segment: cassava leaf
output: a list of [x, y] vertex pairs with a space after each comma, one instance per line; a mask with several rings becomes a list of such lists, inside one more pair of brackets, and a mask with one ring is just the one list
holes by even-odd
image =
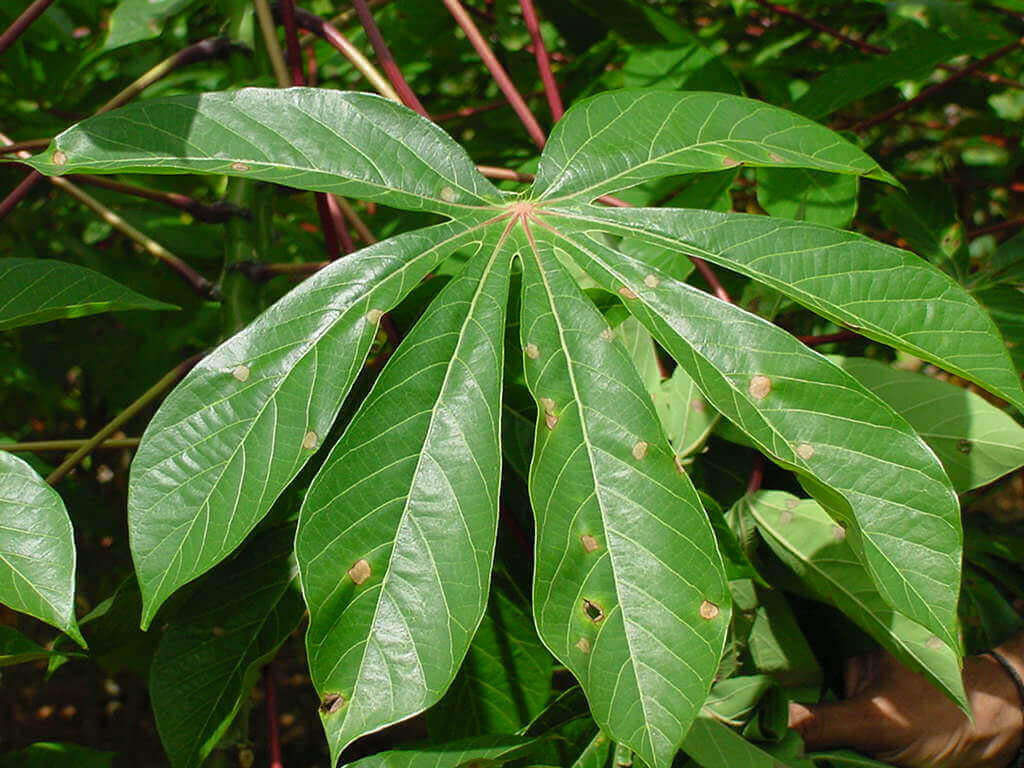
[[604, 209], [592, 205], [546, 211], [559, 229], [602, 232], [635, 237], [683, 254], [698, 256], [751, 277], [796, 300], [808, 308], [863, 335], [911, 353], [979, 384], [1024, 410], [1024, 393], [997, 327], [979, 303], [946, 274], [912, 254], [857, 234], [808, 223], [787, 221], [762, 216], [673, 209]]
[[147, 298], [93, 270], [73, 264], [54, 260], [23, 258], [0, 258], [0, 331], [65, 318], [75, 318], [108, 311], [133, 310], [171, 310], [177, 307]]
[[770, 215], [837, 227], [847, 227], [856, 213], [859, 187], [859, 181], [857, 177], [804, 169], [774, 168], [758, 168], [757, 173], [757, 201]]
[[395, 306], [441, 259], [477, 238], [476, 225], [452, 222], [390, 238], [338, 261], [314, 275], [202, 360], [168, 397], [149, 424], [132, 466], [128, 506], [132, 551], [143, 599], [142, 626], [146, 628], [163, 601], [181, 586], [210, 569], [239, 545], [310, 457], [319, 449], [376, 336], [380, 314]]
[[268, 89], [248, 88], [235, 91], [175, 96], [136, 103], [84, 120], [55, 137], [49, 149], [25, 162], [46, 175], [73, 173], [211, 173], [255, 179], [310, 190], [347, 195], [400, 208], [455, 215], [475, 206], [489, 206], [501, 200], [498, 191], [480, 174], [462, 148], [434, 124], [403, 107], [376, 95], [311, 88]]
[[542, 154], [532, 193], [537, 200], [549, 203], [571, 198], [586, 203], [601, 195], [615, 192], [649, 179], [695, 172], [717, 171], [741, 163], [753, 166], [798, 167], [861, 176], [896, 183], [875, 161], [841, 136], [803, 117], [765, 103], [730, 94], [633, 89], [603, 93], [578, 102], [558, 121]]
[[195, 4], [197, 0], [121, 0], [110, 15], [108, 33], [103, 45], [103, 51], [110, 51], [126, 45], [156, 37], [160, 34], [167, 19]]
[[908, 667], [924, 675], [966, 711], [968, 706], [962, 682], [958, 653], [943, 643], [938, 643], [927, 629], [893, 611], [882, 598], [866, 570], [858, 560], [843, 531], [818, 504], [778, 491], [761, 491], [749, 501], [749, 510], [756, 520], [760, 533], [779, 558], [796, 573], [818, 599], [834, 605]]
[[650, 399], [628, 357], [604, 319], [578, 289], [542, 229], [520, 244], [523, 279], [521, 331], [528, 385], [538, 403], [539, 416], [529, 486], [537, 527], [533, 612], [543, 641], [583, 684], [595, 721], [612, 738], [631, 747], [647, 764], [660, 768], [669, 765], [709, 688], [723, 646], [729, 613], [729, 598], [713, 533], [688, 478], [678, 470]]
[[459, 768], [463, 766], [500, 766], [529, 752], [536, 740], [529, 737], [507, 734], [481, 736], [447, 743], [386, 751], [349, 763], [345, 768]]
[[76, 621], [74, 605], [76, 553], [72, 527], [62, 499], [26, 462], [7, 452], [0, 451], [0, 602], [12, 609], [30, 615], [63, 631], [84, 648], [85, 644]]
[[334, 762], [344, 747], [360, 736], [419, 713], [439, 700], [454, 678], [486, 608], [496, 532], [501, 461], [499, 435], [504, 324], [511, 256], [503, 247], [503, 226], [486, 231], [480, 254], [444, 288], [399, 347], [315, 479], [302, 506], [296, 544], [304, 595], [311, 614], [307, 645], [311, 677], [322, 698], [321, 715]]
[[897, 369], [876, 361], [860, 358], [837, 358], [838, 364], [903, 416], [938, 456], [956, 489], [963, 492], [985, 485], [1024, 465], [1024, 428], [1009, 415], [970, 390], [923, 374]]
[[262, 668], [299, 624], [305, 609], [298, 587], [297, 570], [292, 553], [294, 529], [287, 527], [262, 535], [233, 558], [206, 576], [182, 607], [164, 628], [150, 669], [149, 690], [158, 731], [173, 768], [199, 768], [223, 736], [248, 695]]
[[49, 658], [62, 653], [41, 646], [11, 627], [0, 625], [0, 668]]
[[956, 648], [955, 607], [960, 578], [961, 531], [957, 498], [936, 457], [900, 416], [846, 373], [778, 327], [750, 313], [660, 273], [585, 234], [551, 230], [552, 234], [595, 280], [624, 299], [627, 306], [698, 383], [707, 399], [774, 461], [797, 474], [802, 483], [850, 527], [851, 537], [883, 595], [894, 608], [928, 627], [945, 642]]

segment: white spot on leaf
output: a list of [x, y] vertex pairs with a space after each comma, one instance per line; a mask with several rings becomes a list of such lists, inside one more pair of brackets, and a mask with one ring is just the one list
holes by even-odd
[[660, 282], [659, 278], [656, 275], [650, 274], [644, 277], [644, 283], [647, 287], [652, 288], [656, 288]]
[[67, 157], [64, 152], [60, 150], [56, 150], [53, 154], [52, 161], [55, 165], [62, 166], [67, 163]]
[[309, 431], [305, 435], [302, 443], [302, 447], [307, 450], [312, 450], [316, 448], [318, 440], [317, 434], [313, 431]]
[[764, 399], [772, 390], [772, 384], [771, 379], [766, 376], [758, 375], [752, 378], [748, 387], [748, 391], [752, 397], [758, 400]]
[[525, 353], [528, 358], [533, 359], [537, 359], [540, 353], [538, 347], [534, 344], [531, 343], [526, 345], [525, 349]]
[[440, 196], [442, 200], [448, 203], [454, 203], [457, 198], [457, 192], [452, 188], [447, 186], [441, 189]]
[[807, 460], [813, 457], [815, 450], [813, 446], [807, 443], [802, 443], [797, 446], [796, 452], [803, 459]]
[[381, 310], [377, 309], [371, 309], [366, 313], [365, 317], [368, 322], [372, 324], [378, 323], [384, 314]]
[[232, 370], [232, 376], [240, 382], [246, 382], [250, 376], [250, 369], [244, 365], [239, 365]]

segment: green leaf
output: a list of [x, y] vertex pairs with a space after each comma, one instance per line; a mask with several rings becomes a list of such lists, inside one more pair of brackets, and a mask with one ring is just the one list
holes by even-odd
[[653, 336], [695, 379], [709, 401], [779, 465], [796, 473], [803, 484], [849, 527], [857, 548], [884, 596], [895, 609], [920, 622], [952, 646], [956, 646], [955, 609], [959, 582], [962, 536], [957, 499], [937, 459], [906, 422], [849, 375], [775, 325], [621, 254], [585, 234], [559, 233], [563, 247], [605, 289], [617, 293]]
[[25, 258], [0, 258], [0, 331], [65, 318], [75, 318], [103, 312], [141, 309], [148, 310], [170, 310], [178, 307], [149, 299], [90, 269], [61, 261]]
[[149, 674], [150, 697], [160, 737], [173, 768], [199, 768], [220, 740], [246, 700], [262, 668], [301, 621], [305, 608], [298, 587], [296, 566], [292, 554], [294, 530], [288, 526], [261, 536], [197, 584], [196, 590], [164, 628]]
[[834, 605], [908, 667], [924, 675], [966, 711], [967, 702], [963, 687], [958, 653], [935, 638], [927, 629], [893, 611], [882, 598], [867, 571], [858, 560], [842, 529], [813, 501], [800, 499], [781, 491], [762, 491], [752, 498], [749, 508], [757, 523], [759, 531], [774, 552], [820, 600]]
[[685, 458], [701, 448], [719, 419], [719, 414], [708, 402], [698, 388], [696, 383], [683, 367], [679, 365], [668, 380], [661, 382], [659, 391], [652, 395], [663, 426], [676, 454]]
[[194, 4], [197, 0], [122, 0], [110, 15], [108, 33], [103, 45], [103, 51], [110, 51], [126, 45], [156, 37], [160, 34], [167, 19]]
[[499, 572], [495, 576], [488, 607], [457, 676], [445, 697], [428, 711], [427, 720], [432, 738], [442, 741], [482, 734], [514, 733], [540, 713], [551, 698], [552, 658], [537, 636], [526, 600], [519, 595], [515, 586]]
[[851, 103], [905, 80], [924, 78], [939, 64], [966, 52], [961, 44], [935, 32], [923, 29], [917, 24], [907, 24], [904, 28], [906, 38], [898, 48], [888, 55], [877, 56], [830, 68], [815, 80], [805, 94], [793, 104], [792, 109], [813, 119], [820, 119]]
[[474, 765], [499, 766], [525, 755], [537, 739], [514, 735], [487, 735], [443, 744], [385, 751], [348, 764], [345, 768], [457, 768]]
[[72, 526], [61, 497], [24, 461], [7, 452], [0, 451], [0, 602], [12, 609], [32, 616], [60, 629], [81, 645], [86, 646], [75, 619], [74, 602], [76, 553]]
[[1024, 394], [1000, 333], [982, 306], [949, 276], [914, 255], [856, 234], [808, 223], [786, 221], [762, 216], [670, 209], [609, 209], [583, 205], [577, 208], [545, 210], [560, 231], [601, 231], [635, 237], [689, 255], [695, 255], [756, 279], [821, 315], [861, 334], [930, 361], [999, 395], [1024, 411]]
[[713, 533], [689, 479], [678, 471], [651, 402], [628, 356], [597, 309], [586, 299], [559, 260], [544, 230], [537, 230], [537, 242], [520, 243], [523, 278], [521, 330], [528, 384], [540, 407], [529, 486], [537, 527], [533, 612], [543, 641], [583, 684], [595, 721], [612, 739], [630, 746], [649, 766], [668, 766], [706, 695], [722, 651], [729, 614], [729, 598]]
[[0, 768], [52, 768], [56, 765], [71, 766], [78, 768], [112, 768], [115, 753], [98, 751], [72, 744], [62, 743], [38, 742], [20, 751], [8, 753], [0, 757]]
[[556, 125], [543, 152], [532, 192], [535, 199], [550, 203], [573, 197], [587, 203], [597, 197], [633, 186], [645, 180], [686, 173], [716, 171], [742, 163], [753, 166], [801, 167], [866, 177], [896, 183], [874, 160], [836, 133], [794, 113], [754, 100], [728, 94], [705, 92], [675, 92], [637, 89], [602, 93], [576, 103]]
[[334, 760], [353, 739], [421, 712], [439, 700], [454, 678], [486, 608], [496, 531], [501, 461], [499, 435], [503, 338], [511, 255], [502, 245], [505, 235], [495, 226], [484, 235], [483, 251], [444, 288], [396, 351], [316, 477], [303, 504], [296, 543], [304, 595], [310, 611], [307, 645], [311, 678], [322, 698], [321, 715]]
[[969, 570], [965, 575], [964, 586], [961, 597], [960, 610], [962, 621], [964, 625], [965, 645], [968, 653], [980, 653], [996, 647], [1018, 633], [1024, 625], [1024, 621], [1019, 614], [993, 583]]
[[398, 208], [457, 215], [473, 207], [494, 205], [501, 197], [493, 185], [477, 172], [465, 150], [434, 124], [392, 101], [370, 94], [309, 88], [270, 89], [246, 88], [235, 91], [176, 96], [139, 102], [87, 119], [58, 135], [44, 152], [25, 162], [46, 175], [77, 173], [208, 173], [242, 177], [380, 202]]
[[8, 666], [46, 659], [56, 655], [65, 655], [43, 647], [23, 635], [12, 627], [0, 625], [0, 668]]
[[801, 765], [802, 761], [785, 761], [750, 742], [728, 726], [709, 716], [700, 716], [694, 723], [683, 745], [683, 751], [703, 768], [776, 768]]
[[163, 601], [181, 586], [210, 569], [237, 547], [323, 442], [377, 334], [380, 314], [392, 308], [447, 255], [476, 239], [475, 226], [453, 222], [388, 239], [338, 261], [308, 279], [204, 359], [167, 398], [148, 426], [132, 466], [128, 506], [132, 552], [143, 598], [142, 627], [147, 627]]
[[609, 764], [612, 756], [614, 744], [607, 736], [599, 732], [591, 741], [579, 756], [572, 764], [572, 768], [606, 768]]
[[802, 169], [758, 168], [757, 173], [757, 201], [770, 215], [842, 228], [849, 225], [857, 210], [859, 179], [856, 177]]
[[1024, 465], [1024, 428], [1010, 416], [978, 395], [964, 388], [923, 374], [897, 369], [876, 361], [860, 358], [838, 358], [837, 363], [904, 417], [938, 456], [957, 491], [964, 492], [987, 484]]

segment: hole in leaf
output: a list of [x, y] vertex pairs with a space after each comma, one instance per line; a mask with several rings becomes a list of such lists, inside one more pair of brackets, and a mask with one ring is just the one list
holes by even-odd
[[603, 620], [605, 616], [601, 607], [596, 603], [584, 598], [583, 601], [583, 609], [585, 614], [592, 622], [597, 623]]
[[323, 696], [319, 709], [324, 714], [332, 714], [337, 712], [345, 705], [346, 701], [342, 695], [337, 693], [330, 693]]

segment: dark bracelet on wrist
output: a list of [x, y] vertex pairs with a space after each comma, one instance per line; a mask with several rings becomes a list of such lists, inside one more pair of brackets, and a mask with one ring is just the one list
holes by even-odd
[[[998, 662], [1005, 670], [1015, 685], [1022, 708], [1024, 708], [1024, 681], [1014, 666], [1000, 653], [994, 650], [990, 650], [985, 653], [990, 656]], [[1024, 744], [1023, 742], [1014, 760], [1009, 764], [1008, 768], [1024, 768]]]

